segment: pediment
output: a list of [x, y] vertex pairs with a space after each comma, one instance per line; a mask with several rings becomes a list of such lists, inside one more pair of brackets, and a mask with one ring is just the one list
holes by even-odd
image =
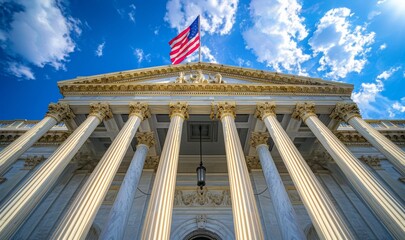
[[76, 93], [85, 93], [95, 92], [112, 93], [115, 91], [123, 92], [134, 91], [138, 92], [163, 91], [184, 91], [237, 92], [241, 91], [248, 92], [285, 92], [308, 93], [319, 93], [326, 89], [325, 93], [340, 94], [350, 94], [353, 89], [353, 85], [323, 80], [318, 78], [313, 78], [265, 71], [210, 63], [187, 63], [189, 64], [172, 65], [134, 70], [76, 78], [71, 80], [60, 81], [58, 84], [62, 94], [69, 95]]

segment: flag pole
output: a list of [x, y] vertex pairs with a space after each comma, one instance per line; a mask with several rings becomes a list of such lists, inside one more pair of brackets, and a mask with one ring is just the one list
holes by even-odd
[[201, 62], [201, 26], [200, 22], [201, 24], [201, 19], [200, 15], [198, 15], [199, 23], [198, 21], [199, 25], [198, 27], [199, 29], [199, 36], [200, 40], [199, 53], [199, 62]]

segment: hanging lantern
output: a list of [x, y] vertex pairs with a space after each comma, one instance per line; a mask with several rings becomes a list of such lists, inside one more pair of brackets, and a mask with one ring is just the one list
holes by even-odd
[[200, 187], [201, 191], [206, 184], [206, 169], [203, 165], [202, 158], [202, 140], [201, 129], [201, 125], [199, 126], [200, 138], [200, 166], [196, 168], [197, 176], [197, 185]]

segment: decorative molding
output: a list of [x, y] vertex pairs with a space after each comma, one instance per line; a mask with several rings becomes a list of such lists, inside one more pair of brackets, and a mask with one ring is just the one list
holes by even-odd
[[231, 206], [231, 198], [229, 189], [223, 190], [210, 190], [205, 186], [202, 191], [198, 186], [195, 190], [176, 189], [174, 199], [174, 206], [179, 207], [218, 207], [220, 206], [227, 207]]
[[68, 104], [64, 103], [50, 103], [48, 106], [48, 111], [45, 116], [51, 117], [55, 119], [57, 122], [69, 120], [74, 118], [76, 116], [75, 115], [70, 108]]
[[137, 143], [139, 144], [143, 144], [149, 147], [149, 148], [153, 146], [155, 144], [154, 133], [152, 132], [138, 132], [136, 135]]
[[145, 160], [144, 167], [144, 169], [154, 169], [156, 171], [158, 167], [160, 159], [159, 156], [147, 156]]
[[306, 119], [311, 116], [316, 116], [315, 111], [315, 104], [311, 102], [305, 102], [303, 103], [297, 103], [294, 112], [293, 112], [291, 117], [295, 119], [300, 120], [302, 119], [305, 122]]
[[45, 158], [43, 155], [39, 156], [36, 155], [32, 156], [28, 156], [23, 160], [25, 161], [23, 170], [29, 170], [33, 169], [39, 164], [46, 159]]
[[[40, 138], [34, 145], [50, 144], [54, 145], [58, 145], [65, 141], [69, 136], [71, 132], [65, 131], [50, 131]], [[9, 131], [5, 132], [1, 132], [0, 135], [0, 144], [9, 144], [9, 143], [14, 141], [19, 137], [25, 133], [25, 131]]]
[[268, 145], [267, 143], [269, 138], [270, 137], [268, 132], [252, 132], [250, 140], [250, 145], [255, 148], [258, 146], [263, 144]]
[[274, 102], [265, 102], [263, 103], [258, 103], [256, 108], [255, 115], [258, 118], [262, 120], [265, 117], [269, 115], [274, 115], [276, 114], [275, 111], [276, 106]]
[[[370, 145], [370, 143], [362, 136], [357, 132], [355, 131], [335, 131], [335, 133], [334, 133], [338, 139], [342, 142], [346, 144], [355, 144]], [[397, 144], [405, 144], [405, 136], [404, 132], [400, 131], [378, 131], [391, 141], [395, 142]]]
[[254, 169], [262, 169], [262, 168], [259, 157], [255, 156], [247, 156], [245, 157], [247, 166], [249, 170]]
[[102, 103], [98, 102], [100, 103], [91, 103], [90, 106], [90, 116], [95, 116], [99, 118], [100, 120], [101, 121], [111, 119], [113, 116], [111, 109], [107, 103]]
[[185, 76], [184, 72], [179, 72], [179, 77], [176, 78], [175, 83], [178, 84], [207, 84], [211, 83], [216, 84], [220, 84], [225, 83], [222, 78], [222, 76], [220, 73], [216, 73], [213, 78], [209, 73], [209, 78], [207, 79], [205, 79], [205, 77], [201, 70], [197, 70], [195, 75], [191, 74], [190, 74], [188, 78]]
[[207, 220], [208, 219], [206, 215], [204, 214], [200, 215], [197, 215], [196, 218], [197, 227], [200, 229], [204, 229], [206, 228]]
[[151, 114], [148, 107], [148, 104], [144, 103], [136, 102], [138, 103], [133, 103], [129, 104], [129, 109], [130, 109], [129, 113], [130, 117], [131, 115], [135, 115], [139, 117], [143, 120], [149, 118]]
[[363, 155], [358, 159], [371, 167], [375, 168], [379, 168], [381, 165], [380, 163], [381, 159], [376, 156], [365, 156]]
[[170, 119], [173, 115], [178, 115], [186, 120], [189, 118], [188, 109], [188, 104], [185, 102], [179, 102], [175, 103], [170, 103], [169, 106], [169, 115]]
[[360, 117], [361, 119], [360, 111], [356, 103], [347, 103], [343, 102], [341, 103], [337, 103], [336, 106], [330, 115], [330, 118], [340, 121], [344, 121], [347, 122], [353, 117]]
[[216, 118], [221, 120], [222, 118], [223, 117], [229, 115], [233, 117], [234, 119], [236, 116], [236, 104], [233, 102], [219, 102], [216, 104], [213, 103], [211, 107], [211, 111], [210, 115], [211, 119], [214, 119], [216, 115], [216, 117]]

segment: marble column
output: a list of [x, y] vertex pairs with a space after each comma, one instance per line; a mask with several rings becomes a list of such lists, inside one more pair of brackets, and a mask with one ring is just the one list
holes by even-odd
[[109, 217], [101, 234], [100, 239], [104, 240], [115, 239], [123, 239], [134, 198], [142, 172], [147, 154], [150, 147], [154, 145], [153, 132], [146, 132], [136, 134], [138, 145], [134, 156], [127, 171], [113, 206], [109, 214]]
[[399, 239], [405, 237], [405, 208], [379, 181], [350, 151], [318, 118], [315, 113], [315, 105], [312, 103], [298, 103], [292, 117], [303, 120], [324, 147], [332, 157], [336, 163], [357, 191], [368, 204], [375, 213], [394, 237]]
[[8, 168], [26, 151], [48, 131], [57, 123], [74, 117], [74, 115], [70, 109], [68, 104], [64, 103], [51, 103], [48, 107], [48, 111], [44, 119], [38, 123], [32, 128], [19, 137], [9, 145], [0, 152], [0, 176], [3, 175]]
[[31, 175], [21, 187], [18, 191], [13, 194], [2, 206], [0, 210], [0, 239], [9, 239], [25, 219], [41, 200], [57, 180], [64, 169], [90, 135], [102, 120], [112, 117], [111, 110], [107, 104], [96, 103], [90, 105], [90, 113], [86, 120], [70, 135], [66, 141], [62, 143], [58, 149]]
[[[223, 129], [226, 154], [229, 180], [230, 186], [231, 197], [233, 218], [235, 230], [235, 236], [237, 240], [252, 239], [264, 239], [260, 218], [254, 195], [252, 186], [243, 151], [237, 131], [235, 123], [235, 104], [226, 102], [224, 103], [218, 103], [216, 117], [221, 120]], [[211, 116], [214, 116], [215, 107], [214, 104]]]
[[278, 150], [300, 196], [316, 230], [321, 239], [355, 239], [354, 235], [349, 228], [347, 224], [335, 207], [325, 191], [299, 152], [290, 138], [276, 118], [275, 107], [275, 103], [258, 103], [256, 111], [256, 116], [263, 120]]
[[136, 103], [129, 106], [130, 110], [128, 119], [114, 140], [93, 171], [89, 178], [76, 197], [54, 232], [51, 239], [85, 239], [88, 232], [100, 206], [106, 195], [113, 179], [129, 147], [142, 120], [150, 115], [147, 105], [142, 103]]
[[405, 152], [399, 147], [394, 143], [388, 139], [362, 119], [358, 108], [355, 103], [337, 103], [335, 108], [330, 117], [340, 121], [344, 121], [348, 123], [355, 129], [372, 145], [385, 155], [389, 161], [393, 164], [402, 175], [405, 176]]
[[306, 239], [303, 231], [299, 226], [296, 215], [285, 188], [275, 164], [272, 158], [267, 144], [269, 136], [269, 133], [253, 132], [250, 141], [251, 146], [255, 148], [258, 153], [264, 176], [268, 187], [275, 211], [280, 231], [283, 239], [291, 239], [302, 240]]
[[150, 199], [148, 208], [144, 222], [142, 235], [141, 239], [156, 240], [154, 239], [166, 240], [170, 238], [170, 233], [176, 181], [178, 163], [181, 139], [182, 129], [184, 120], [188, 119], [188, 105], [185, 103], [171, 103], [169, 106], [171, 120], [165, 141], [156, 175]]

